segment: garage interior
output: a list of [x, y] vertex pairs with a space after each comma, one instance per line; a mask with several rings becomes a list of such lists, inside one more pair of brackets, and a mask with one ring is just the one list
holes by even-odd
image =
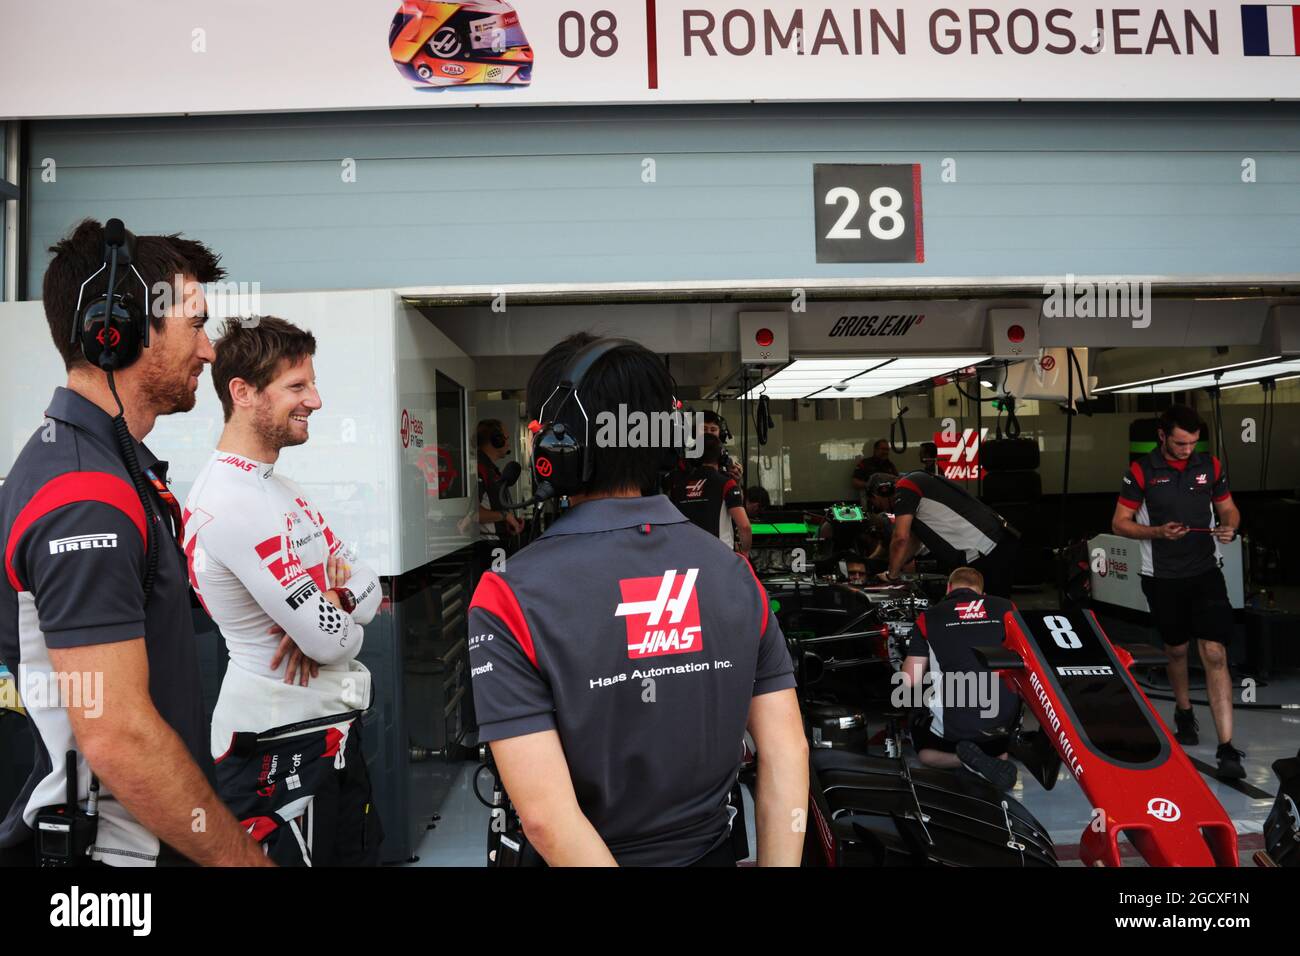
[[[1154, 417], [1171, 402], [1196, 407], [1209, 426], [1202, 445], [1225, 462], [1243, 520], [1236, 575], [1227, 564], [1238, 632], [1230, 645], [1233, 680], [1250, 690], [1237, 704], [1235, 742], [1247, 752], [1248, 779], [1227, 784], [1213, 778], [1214, 742], [1201, 673], [1193, 664], [1192, 688], [1203, 739], [1187, 752], [1234, 823], [1243, 865], [1263, 846], [1262, 830], [1278, 789], [1271, 762], [1293, 756], [1300, 712], [1300, 553], [1288, 545], [1300, 531], [1300, 317], [1293, 291], [1236, 288], [1189, 295], [1179, 289], [1156, 292], [1149, 325], [1043, 316], [1042, 299], [1006, 294], [814, 299], [805, 313], [791, 312], [772, 295], [709, 300], [643, 301], [636, 291], [608, 292], [598, 307], [585, 295], [526, 292], [502, 301], [449, 302], [436, 291], [401, 290], [407, 305], [418, 310], [474, 362], [472, 417], [502, 419], [516, 460], [528, 463], [523, 387], [536, 358], [563, 336], [580, 330], [633, 338], [664, 355], [682, 397], [695, 410], [714, 409], [730, 424], [729, 453], [746, 463], [745, 487], [762, 485], [771, 497], [772, 511], [756, 529], [753, 558], [756, 570], [781, 573], [802, 528], [814, 550], [817, 526], [833, 506], [860, 503], [850, 479], [856, 460], [879, 439], [893, 440], [892, 458], [901, 473], [920, 468], [919, 445], [948, 430], [958, 436], [981, 435], [983, 461], [996, 465], [997, 439], [1017, 434], [1038, 443], [1032, 474], [990, 481], [988, 465], [966, 470], [969, 488], [1024, 531], [1013, 599], [1021, 610], [1087, 605], [1116, 644], [1159, 644], [1141, 605], [1114, 589], [1124, 564], [1111, 555], [1110, 578], [1087, 567], [1090, 555], [1105, 550], [1120, 479], [1129, 461], [1154, 447]], [[446, 794], [434, 825], [414, 849], [415, 865], [482, 865], [490, 811], [483, 803], [490, 778], [467, 750], [465, 761], [436, 770]], [[1079, 865], [1078, 846], [1092, 807], [1068, 773], [1049, 791], [1023, 770], [1013, 796], [1050, 830], [1061, 865]], [[883, 336], [831, 337], [818, 346], [811, 328], [832, 328], [845, 316], [898, 316]], [[777, 346], [788, 335], [789, 359], [756, 363], [744, 338], [756, 327], [776, 329]], [[1172, 724], [1172, 696], [1161, 666], [1141, 669], [1141, 686], [1162, 718]], [[943, 335], [908, 352], [893, 331], [929, 315]], [[761, 446], [755, 433], [756, 398], [767, 393], [771, 425]], [[1072, 361], [1079, 374], [1044, 379], [1043, 366]], [[526, 466], [513, 497], [523, 501], [532, 491]], [[867, 728], [879, 744], [884, 718], [870, 713]], [[807, 572], [837, 574], [833, 554]], [[999, 339], [1012, 324], [1026, 334], [1013, 344]], [[1124, 846], [1124, 865], [1143, 862], [1132, 846]], [[877, 675], [890, 664], [878, 659], [860, 670]], [[1076, 412], [1066, 414], [1068, 387]]]

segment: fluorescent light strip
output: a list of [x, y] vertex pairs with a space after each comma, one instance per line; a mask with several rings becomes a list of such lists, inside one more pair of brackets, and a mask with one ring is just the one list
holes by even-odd
[[[761, 394], [780, 399], [849, 398], [873, 397], [975, 365], [986, 360], [987, 356], [950, 356], [918, 356], [894, 358], [832, 359], [797, 359], [761, 384], [750, 389], [747, 397], [754, 398]], [[844, 385], [844, 390], [835, 389], [836, 385]]]
[[1293, 372], [1300, 372], [1300, 358], [1281, 362], [1235, 368], [1224, 372], [1217, 383], [1213, 375], [1202, 373], [1191, 373], [1180, 378], [1162, 380], [1148, 385], [1112, 389], [1117, 394], [1135, 394], [1164, 393], [1213, 387], [1216, 383], [1221, 387], [1252, 385], [1264, 378], [1275, 378]]
[[[1250, 381], [1248, 382], [1241, 382], [1226, 386], [1221, 387], [1225, 389], [1232, 388], [1240, 388], [1260, 385], [1257, 381]], [[1282, 377], [1278, 377], [1274, 381], [1278, 383], [1300, 379], [1300, 374]]]
[[[1092, 390], [1093, 395], [1119, 391], [1129, 392], [1145, 390], [1149, 386], [1196, 377], [1211, 376], [1218, 371], [1226, 373], [1230, 370], [1249, 368], [1276, 362], [1281, 359], [1281, 354], [1270, 357], [1187, 372], [1155, 377], [1111, 386], [1099, 386]], [[1182, 389], [1171, 389], [1175, 391]]]

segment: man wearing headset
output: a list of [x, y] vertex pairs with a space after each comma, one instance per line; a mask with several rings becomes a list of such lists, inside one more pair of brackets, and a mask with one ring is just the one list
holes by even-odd
[[[483, 541], [493, 546], [500, 542], [502, 530], [512, 536], [519, 534], [523, 527], [522, 521], [512, 513], [502, 508], [502, 475], [497, 463], [510, 454], [508, 439], [502, 422], [496, 418], [479, 421], [476, 430], [477, 458], [477, 472], [479, 487], [478, 520]], [[490, 562], [484, 562], [484, 568]]]
[[608, 415], [681, 415], [663, 360], [636, 343], [577, 334], [563, 341], [541, 359], [528, 383], [527, 404], [534, 421], [533, 467], [539, 493], [567, 498], [568, 510], [534, 543], [510, 559], [505, 572], [484, 574], [471, 603], [469, 655], [480, 739], [487, 742], [532, 850], [549, 865], [734, 865], [730, 828], [744, 826], [729, 798], [737, 777], [746, 728], [755, 740], [758, 759], [756, 814], [759, 865], [798, 865], [807, 800], [807, 747], [796, 702], [792, 666], [779, 626], [747, 561], [686, 519], [658, 489], [672, 452], [626, 436], [599, 438], [598, 421]]
[[752, 531], [743, 495], [737, 482], [721, 471], [722, 446], [717, 437], [705, 432], [703, 453], [698, 465], [688, 471], [677, 471], [672, 475], [669, 493], [671, 500], [688, 519], [711, 534], [715, 534], [729, 547], [747, 556], [752, 543]]
[[[122, 866], [182, 864], [185, 857], [204, 865], [260, 865], [266, 859], [214, 793], [185, 566], [176, 538], [180, 518], [163, 463], [142, 443], [159, 416], [191, 410], [203, 366], [212, 361], [202, 284], [223, 277], [218, 257], [201, 243], [173, 236], [117, 236], [111, 246], [101, 224], [87, 219], [53, 247], [42, 295], [51, 335], [68, 371], [67, 386], [56, 389], [44, 422], [19, 455], [0, 491], [0, 549], [6, 566], [0, 578], [0, 657], [20, 678], [20, 688], [58, 684], [58, 693], [24, 701], [38, 744], [37, 767], [0, 826], [0, 864], [32, 865], [37, 859], [36, 833], [56, 833], [42, 808], [55, 808], [66, 803], [68, 753], [74, 753], [76, 809], [95, 807], [95, 833], [73, 839], [68, 863]], [[100, 310], [113, 274], [114, 317], [106, 328]], [[162, 301], [149, 296], [158, 286], [184, 290], [180, 301]], [[114, 248], [119, 262], [100, 272]], [[63, 850], [47, 844], [44, 860]]]
[[711, 435], [717, 438], [722, 446], [721, 470], [738, 483], [742, 481], [743, 471], [741, 464], [727, 453], [725, 446], [730, 440], [732, 436], [724, 418], [719, 413], [707, 408], [703, 413], [703, 430], [705, 435]]

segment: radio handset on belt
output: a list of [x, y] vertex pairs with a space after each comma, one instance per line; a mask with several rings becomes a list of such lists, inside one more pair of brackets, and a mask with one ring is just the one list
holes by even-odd
[[66, 791], [64, 804], [44, 807], [38, 810], [35, 819], [37, 862], [40, 867], [70, 867], [86, 863], [97, 836], [97, 823], [98, 781], [93, 776], [87, 810], [80, 809], [78, 798], [78, 763], [76, 751], [68, 750], [65, 756]]

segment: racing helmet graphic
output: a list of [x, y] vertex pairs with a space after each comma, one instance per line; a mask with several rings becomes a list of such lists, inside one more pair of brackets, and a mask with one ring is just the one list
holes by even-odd
[[390, 25], [389, 44], [391, 55], [399, 70], [418, 87], [447, 87], [471, 85], [529, 85], [534, 57], [513, 6], [503, 0], [478, 0], [457, 3], [405, 0]]

